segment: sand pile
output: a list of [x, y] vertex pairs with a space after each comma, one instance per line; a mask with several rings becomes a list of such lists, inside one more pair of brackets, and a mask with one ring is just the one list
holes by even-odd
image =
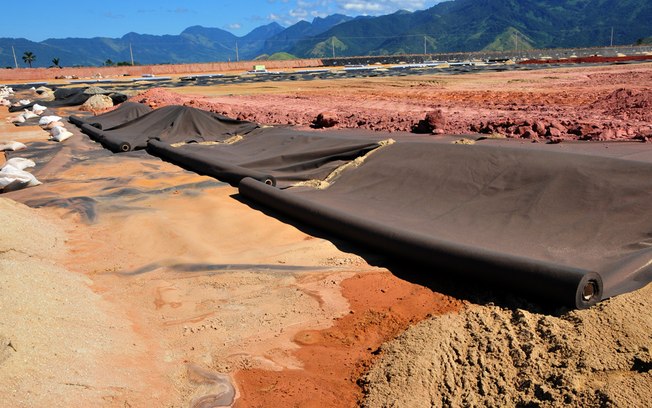
[[590, 407], [619, 406], [650, 406], [652, 398], [652, 316], [649, 312], [652, 284], [641, 290], [609, 300], [588, 310], [569, 312], [558, 317], [491, 306], [473, 306], [461, 314], [431, 318], [409, 329], [395, 340], [382, 347], [382, 357], [363, 380], [366, 396], [365, 407], [446, 406], [491, 406], [548, 407], [564, 405]]
[[117, 368], [116, 361], [132, 360], [144, 350], [130, 333], [129, 325], [108, 313], [106, 303], [89, 289], [90, 280], [83, 276], [70, 272], [53, 261], [62, 255], [66, 237], [60, 223], [14, 201], [0, 198], [0, 215], [2, 222], [0, 241], [0, 383], [2, 406], [22, 407], [33, 406], [107, 406], [115, 398], [133, 393], [132, 401], [143, 403], [149, 397], [154, 405], [156, 400], [146, 389], [153, 385], [148, 381], [133, 385], [133, 378], [145, 378], [143, 367], [135, 364], [128, 368]]

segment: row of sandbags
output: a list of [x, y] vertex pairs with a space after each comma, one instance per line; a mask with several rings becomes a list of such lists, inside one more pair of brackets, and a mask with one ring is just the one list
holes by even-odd
[[[19, 157], [15, 157], [8, 160], [0, 169], [0, 192], [8, 192], [42, 184], [35, 176], [25, 169], [35, 167], [35, 163], [31, 160]], [[13, 123], [23, 123], [30, 119], [40, 117], [47, 109], [43, 106], [35, 104], [29, 109], [24, 109], [24, 112], [8, 120]], [[10, 100], [14, 96], [14, 92], [12, 88], [4, 86], [0, 90], [0, 106], [4, 106], [8, 107], [13, 105], [26, 106], [32, 103], [28, 100], [20, 100], [14, 103]], [[22, 150], [28, 147], [24, 144], [16, 141], [8, 141], [6, 142], [0, 142], [0, 152]]]
[[[61, 142], [72, 136], [72, 133], [67, 130], [60, 117], [51, 115], [43, 116], [49, 108], [26, 99], [12, 102], [10, 98], [14, 95], [13, 89], [4, 86], [0, 91], [1, 104], [5, 106], [14, 107], [23, 106], [23, 112], [7, 119], [8, 121], [18, 126], [23, 125], [39, 125], [50, 134], [50, 140]], [[10, 146], [5, 146], [7, 150], [16, 150], [7, 148]]]

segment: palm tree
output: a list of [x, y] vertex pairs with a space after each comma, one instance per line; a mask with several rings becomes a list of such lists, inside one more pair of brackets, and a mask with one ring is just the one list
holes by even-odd
[[28, 51], [23, 54], [22, 58], [24, 61], [24, 62], [28, 64], [30, 68], [32, 67], [32, 63], [35, 59], [36, 61], [36, 57], [32, 52]]
[[60, 60], [57, 56], [57, 58], [53, 58], [52, 61], [53, 65], [58, 68], [60, 68], [62, 67], [58, 64], [60, 64]]

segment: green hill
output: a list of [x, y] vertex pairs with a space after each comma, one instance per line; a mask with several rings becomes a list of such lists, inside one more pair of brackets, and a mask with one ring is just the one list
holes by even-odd
[[520, 49], [597, 46], [609, 45], [612, 26], [614, 30], [614, 44], [633, 44], [639, 39], [649, 37], [652, 33], [652, 3], [648, 0], [455, 0], [438, 4], [429, 9], [412, 13], [402, 12], [373, 18], [357, 19], [339, 24], [317, 37], [299, 42], [290, 52], [299, 56], [310, 56], [315, 54], [315, 49], [322, 50], [324, 38], [336, 37], [342, 44], [338, 56], [371, 55], [423, 52], [423, 40], [425, 35], [427, 52], [476, 51], [488, 49], [501, 50], [515, 49], [518, 40]]
[[[241, 38], [221, 29], [196, 26], [190, 27], [178, 35], [153, 35], [130, 33], [120, 38], [81, 38], [49, 39], [38, 43], [24, 39], [0, 38], [0, 67], [13, 66], [12, 45], [19, 57], [28, 50], [37, 56], [34, 66], [48, 66], [53, 58], [60, 58], [62, 65], [101, 65], [108, 59], [115, 61], [130, 61], [130, 48], [136, 61], [143, 64], [200, 62], [254, 59], [258, 56], [285, 53], [301, 58], [401, 54], [494, 50], [508, 50], [536, 48], [564, 48], [606, 46], [610, 44], [612, 29], [614, 45], [650, 44], [652, 35], [652, 0], [450, 0], [438, 4], [426, 10], [411, 12], [402, 10], [386, 16], [353, 18], [341, 15], [334, 15], [324, 18], [315, 18], [311, 23], [303, 21], [286, 28], [274, 23], [259, 27]], [[286, 54], [279, 54], [275, 58], [287, 58]]]

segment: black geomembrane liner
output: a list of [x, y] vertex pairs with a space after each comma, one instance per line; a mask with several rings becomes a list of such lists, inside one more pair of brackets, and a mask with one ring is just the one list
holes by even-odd
[[644, 162], [589, 155], [493, 146], [474, 146], [405, 142], [386, 147], [371, 155], [360, 168], [346, 172], [327, 190], [273, 190], [250, 180], [243, 180], [239, 190], [244, 196], [296, 219], [374, 248], [437, 266], [428, 273], [454, 273], [464, 277], [477, 278], [500, 285], [508, 285], [522, 293], [532, 293], [576, 307], [586, 307], [602, 299], [642, 287], [652, 280], [652, 164]]
[[[144, 149], [150, 139], [157, 139], [171, 144], [206, 141], [222, 141], [236, 135], [243, 135], [259, 127], [254, 122], [240, 121], [210, 112], [190, 107], [173, 105], [154, 110], [115, 126], [109, 128], [100, 129], [87, 122], [80, 126], [82, 131], [114, 152], [124, 152], [139, 149]], [[124, 115], [132, 111], [125, 110]]]
[[[134, 104], [94, 118], [77, 120], [83, 131], [116, 152], [147, 147], [148, 152], [192, 170], [239, 186], [241, 195], [287, 216], [387, 254], [431, 265], [425, 273], [479, 280], [525, 295], [529, 294], [556, 303], [584, 309], [603, 299], [643, 287], [652, 280], [652, 149], [644, 143], [564, 143], [560, 145], [520, 144], [516, 141], [482, 141], [472, 145], [458, 145], [431, 139], [421, 141], [392, 134], [398, 141], [385, 147], [380, 141], [389, 137], [381, 132], [372, 137], [356, 130], [347, 133], [304, 131], [287, 128], [260, 128], [254, 123], [238, 121], [193, 108], [173, 106], [146, 112]], [[338, 168], [342, 173], [326, 189], [290, 186], [302, 181], [324, 180]], [[341, 171], [346, 163], [364, 159], [361, 165]]]

